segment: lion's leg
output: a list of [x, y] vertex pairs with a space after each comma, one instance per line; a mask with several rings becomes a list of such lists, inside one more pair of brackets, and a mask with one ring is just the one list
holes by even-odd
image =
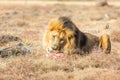
[[109, 35], [105, 34], [104, 34], [100, 37], [99, 45], [100, 49], [101, 47], [102, 49], [105, 53], [110, 53], [111, 51], [111, 44]]

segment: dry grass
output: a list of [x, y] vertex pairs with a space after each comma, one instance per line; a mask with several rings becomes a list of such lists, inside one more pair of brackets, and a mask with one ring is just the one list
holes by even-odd
[[[119, 71], [120, 69], [120, 56], [112, 54], [110, 55], [105, 55], [107, 54], [93, 52], [93, 53], [90, 54], [82, 57], [81, 56], [77, 56], [79, 57], [75, 59], [73, 58], [69, 58], [65, 59], [57, 60], [46, 58], [45, 57], [38, 54], [33, 53], [29, 55], [24, 56], [14, 57], [7, 59], [1, 61], [7, 64], [5, 67], [5, 64], [1, 66], [2, 68], [0, 71], [0, 79], [4, 79], [16, 80], [22, 79], [23, 80], [28, 80], [32, 79], [32, 80], [36, 79], [45, 80], [56, 80], [56, 79], [60, 80], [64, 79], [65, 80], [97, 80], [95, 79], [102, 80], [108, 80], [106, 79], [113, 80], [119, 80], [120, 76], [119, 77], [120, 73]], [[34, 56], [32, 55], [35, 54]]]
[[[120, 22], [119, 24], [120, 16], [120, 5], [119, 7], [114, 5], [115, 6], [105, 7], [88, 6], [74, 5], [69, 5], [57, 4], [44, 6], [38, 5], [6, 5], [2, 4], [1, 6], [0, 4], [0, 34], [3, 35], [9, 34], [20, 37], [24, 42], [33, 44], [32, 51], [31, 49], [31, 54], [27, 54], [26, 56], [21, 56], [5, 58], [0, 58], [0, 80], [119, 80], [120, 78], [120, 45], [120, 34], [119, 28]], [[71, 17], [71, 18], [81, 31], [86, 32], [88, 32], [97, 35], [103, 35], [101, 34], [107, 33], [111, 35], [112, 49], [111, 54], [105, 54], [103, 53], [99, 50], [95, 50], [90, 54], [81, 56], [77, 54], [76, 58], [71, 56], [64, 59], [60, 59], [56, 60], [55, 59], [47, 58], [45, 55], [45, 50], [43, 50], [42, 45], [42, 38], [44, 33], [47, 26], [48, 21], [52, 18], [59, 16], [66, 16], [66, 15]], [[105, 29], [106, 24], [109, 24], [109, 29]], [[108, 15], [106, 18], [106, 14]]]
[[120, 30], [114, 30], [111, 35], [112, 40], [116, 42], [120, 42], [120, 36], [119, 38], [120, 34]]

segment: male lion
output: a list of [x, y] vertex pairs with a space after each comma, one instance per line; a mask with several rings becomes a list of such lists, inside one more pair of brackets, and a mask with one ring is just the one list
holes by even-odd
[[48, 28], [44, 36], [43, 43], [45, 48], [48, 52], [55, 51], [59, 53], [83, 53], [81, 54], [86, 53], [92, 52], [90, 51], [95, 47], [101, 47], [101, 49], [103, 49], [106, 53], [110, 53], [111, 48], [111, 44], [110, 42], [109, 35], [108, 37], [105, 33], [99, 40], [99, 37], [96, 36], [88, 33], [84, 33], [79, 30], [76, 26], [69, 18], [65, 17], [58, 17], [58, 18], [50, 20], [48, 26]]

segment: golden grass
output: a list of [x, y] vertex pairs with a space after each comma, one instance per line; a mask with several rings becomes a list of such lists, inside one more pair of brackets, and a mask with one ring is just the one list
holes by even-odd
[[[51, 59], [49, 58], [45, 58], [45, 56], [41, 56], [38, 54], [33, 53], [25, 56], [14, 57], [7, 59], [1, 60], [7, 65], [1, 65], [5, 67], [0, 70], [0, 79], [4, 79], [19, 80], [17, 79], [27, 80], [31, 79], [50, 80], [48, 79], [56, 80], [56, 79], [60, 80], [64, 79], [67, 80], [71, 79], [72, 80], [79, 80], [77, 79], [84, 80], [97, 80], [95, 79], [101, 80], [105, 79], [105, 80], [109, 79], [110, 80], [119, 80], [120, 76], [119, 77], [120, 71], [119, 73], [120, 68], [120, 64], [119, 63], [120, 59], [118, 55], [113, 55], [115, 54], [108, 55], [101, 53], [94, 53], [94, 52], [90, 54], [82, 57], [80, 55], [77, 59], [69, 58], [58, 60]], [[34, 56], [32, 55], [35, 54]], [[37, 55], [37, 59], [36, 57]]]
[[112, 31], [111, 35], [111, 39], [116, 42], [120, 42], [120, 36], [119, 38], [120, 34], [120, 30], [116, 30]]
[[[21, 56], [5, 58], [0, 58], [0, 80], [119, 80], [120, 78], [120, 49], [119, 47], [120, 43], [119, 23], [118, 23], [120, 19], [118, 14], [120, 13], [119, 10], [120, 7], [100, 7], [92, 6], [70, 5], [49, 5], [45, 6], [35, 5], [4, 5], [0, 5], [0, 18], [0, 29], [0, 33], [1, 35], [5, 34], [9, 34], [20, 37], [24, 42], [33, 44], [32, 51], [31, 49], [31, 54], [27, 54], [26, 56]], [[55, 59], [47, 58], [45, 55], [46, 53], [42, 46], [42, 41], [43, 35], [47, 26], [48, 21], [52, 18], [59, 16], [63, 16], [64, 15], [70, 16], [75, 23], [81, 31], [86, 32], [88, 32], [97, 35], [101, 35], [104, 33], [110, 33], [110, 35], [112, 43], [112, 49], [111, 54], [106, 54], [102, 53], [102, 51], [96, 49], [90, 54], [81, 56], [77, 54], [75, 58], [71, 56], [64, 59], [60, 59], [56, 60]], [[103, 16], [107, 13], [114, 14], [109, 16], [109, 19]], [[106, 23], [110, 25], [110, 28], [106, 30], [105, 27]], [[113, 16], [116, 15], [118, 16]]]

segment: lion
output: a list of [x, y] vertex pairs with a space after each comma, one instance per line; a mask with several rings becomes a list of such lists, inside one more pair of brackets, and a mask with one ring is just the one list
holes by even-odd
[[90, 53], [94, 47], [100, 47], [103, 51], [104, 49], [105, 53], [110, 53], [111, 49], [111, 43], [108, 35], [105, 34], [99, 38], [99, 37], [96, 36], [89, 33], [85, 33], [80, 31], [72, 21], [67, 17], [60, 17], [53, 19], [49, 21], [47, 30], [46, 30], [43, 40], [43, 45], [47, 52], [51, 52], [54, 51], [58, 53], [67, 53], [69, 54], [74, 53], [78, 53], [82, 54], [86, 53]]

